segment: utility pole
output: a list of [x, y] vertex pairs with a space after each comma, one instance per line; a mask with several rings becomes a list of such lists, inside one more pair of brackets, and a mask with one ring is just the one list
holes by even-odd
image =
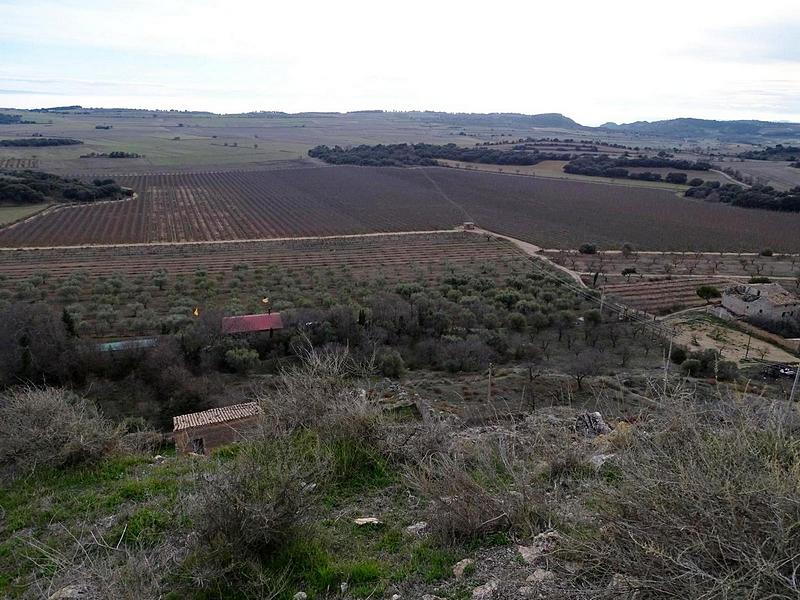
[[800, 362], [796, 368], [796, 373], [789, 399], [791, 403], [794, 399], [795, 394], [799, 386], [800, 378]]
[[744, 358], [744, 360], [747, 360], [749, 353], [750, 346], [752, 337], [752, 334], [750, 334], [748, 338], [748, 344], [747, 342], [746, 352]]
[[665, 359], [664, 382], [664, 391], [665, 397], [667, 393], [668, 379], [669, 366], [670, 362], [674, 335], [674, 331], [670, 331], [670, 338], [668, 350]]
[[493, 365], [490, 361], [489, 365], [488, 378], [488, 401], [491, 402], [492, 398], [492, 381], [493, 369]]
[[600, 308], [600, 312], [602, 316], [602, 313], [604, 305], [604, 298], [605, 294], [604, 291], [601, 291]]
[[529, 383], [531, 403], [532, 407], [532, 411], [535, 412], [536, 408], [535, 398], [534, 394], [533, 385], [533, 380], [532, 367], [529, 365], [528, 369], [529, 373]]

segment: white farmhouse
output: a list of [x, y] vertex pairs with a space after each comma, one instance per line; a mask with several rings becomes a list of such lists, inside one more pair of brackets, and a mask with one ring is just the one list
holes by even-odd
[[732, 286], [726, 289], [722, 296], [722, 306], [735, 315], [742, 317], [754, 317], [776, 322], [800, 317], [800, 298], [785, 289], [777, 283], [769, 283], [765, 284], [744, 284]]

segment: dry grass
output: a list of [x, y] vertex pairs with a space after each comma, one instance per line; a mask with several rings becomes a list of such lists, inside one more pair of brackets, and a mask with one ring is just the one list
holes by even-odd
[[640, 428], [628, 450], [618, 456], [610, 483], [599, 487], [593, 499], [600, 526], [587, 536], [573, 537], [564, 555], [578, 564], [578, 577], [567, 586], [570, 597], [603, 598], [797, 598], [800, 593], [800, 500], [800, 447], [798, 443], [798, 417], [795, 407], [774, 404], [769, 410], [756, 410], [757, 404], [722, 401], [702, 407], [691, 397], [686, 402], [671, 400], [665, 417]]

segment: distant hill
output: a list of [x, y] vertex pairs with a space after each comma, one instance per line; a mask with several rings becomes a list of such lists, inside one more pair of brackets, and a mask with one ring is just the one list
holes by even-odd
[[653, 135], [675, 138], [716, 138], [730, 140], [752, 141], [759, 139], [788, 138], [800, 138], [800, 124], [794, 123], [783, 123], [753, 120], [743, 120], [725, 121], [689, 118], [678, 118], [669, 120], [653, 121], [641, 121], [625, 124], [618, 124], [611, 122], [603, 124], [600, 128], [615, 131]]
[[464, 126], [505, 126], [534, 127], [573, 130], [587, 130], [592, 129], [582, 125], [560, 113], [548, 113], [529, 115], [518, 113], [451, 113], [427, 111], [406, 113], [410, 116], [429, 121]]
[[[429, 123], [444, 124], [453, 127], [539, 128], [580, 133], [593, 136], [602, 136], [611, 132], [668, 138], [672, 140], [693, 140], [716, 139], [724, 141], [773, 145], [777, 143], [794, 143], [800, 140], [800, 123], [776, 122], [756, 120], [733, 120], [729, 121], [691, 118], [681, 118], [653, 121], [639, 121], [620, 124], [610, 121], [598, 127], [585, 126], [560, 113], [525, 114], [521, 113], [467, 113], [432, 111], [385, 111], [381, 109], [367, 109], [347, 112], [323, 111], [310, 111], [295, 113], [276, 111], [256, 111], [223, 115], [256, 118], [303, 118], [338, 117], [346, 115], [373, 116], [380, 119], [383, 114]], [[29, 112], [41, 112], [69, 113], [104, 116], [122, 116], [126, 114], [156, 115], [177, 114], [213, 116], [217, 113], [202, 111], [156, 110], [109, 108], [87, 108], [76, 105], [34, 109]]]
[[724, 121], [690, 118], [682, 118], [649, 122], [644, 121], [622, 124], [610, 122], [598, 127], [585, 126], [560, 113], [547, 113], [530, 115], [517, 113], [451, 113], [427, 111], [405, 113], [410, 117], [427, 121], [465, 127], [473, 126], [516, 127], [528, 127], [554, 129], [601, 134], [605, 131], [610, 131], [664, 137], [674, 139], [706, 139], [710, 138], [731, 141], [753, 142], [794, 139], [800, 139], [800, 123], [783, 123], [753, 120]]

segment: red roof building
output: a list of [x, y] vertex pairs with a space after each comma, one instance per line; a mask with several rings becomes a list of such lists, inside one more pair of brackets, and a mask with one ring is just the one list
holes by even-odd
[[222, 332], [226, 334], [249, 333], [278, 330], [283, 328], [283, 325], [280, 313], [271, 313], [267, 314], [260, 314], [236, 316], [224, 317], [222, 320]]

